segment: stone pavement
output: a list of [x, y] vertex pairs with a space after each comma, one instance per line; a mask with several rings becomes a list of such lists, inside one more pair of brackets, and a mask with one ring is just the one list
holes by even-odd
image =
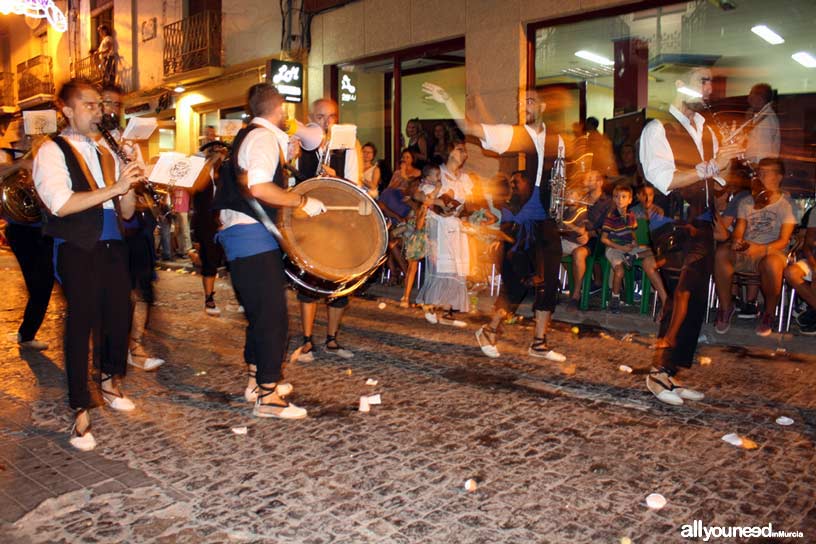
[[[52, 344], [44, 353], [20, 352], [12, 339], [22, 311], [23, 282], [9, 253], [0, 256], [0, 542], [388, 542], [592, 542], [683, 542], [681, 527], [698, 519], [708, 526], [755, 525], [805, 533], [802, 539], [771, 539], [764, 542], [812, 542], [816, 537], [816, 467], [813, 443], [816, 426], [816, 359], [808, 342], [786, 343], [787, 353], [763, 346], [704, 346], [701, 353], [713, 360], [682, 375], [691, 385], [706, 391], [707, 399], [675, 408], [659, 405], [644, 388], [642, 370], [649, 367], [648, 332], [621, 342], [622, 334], [601, 326], [599, 312], [577, 316], [587, 323], [574, 335], [568, 323], [558, 323], [550, 342], [569, 357], [565, 364], [537, 363], [525, 354], [532, 331], [526, 322], [507, 327], [499, 345], [503, 357], [495, 360], [482, 356], [472, 335], [481, 318], [472, 315], [465, 330], [428, 325], [419, 309], [400, 310], [391, 299], [354, 299], [341, 331], [340, 342], [356, 351], [353, 360], [339, 360], [321, 352], [314, 363], [289, 365], [286, 378], [295, 385], [292, 401], [309, 409], [308, 419], [291, 422], [253, 419], [243, 396], [242, 340], [245, 323], [227, 284], [219, 279], [216, 297], [224, 311], [219, 319], [204, 315], [198, 277], [162, 270], [148, 345], [169, 362], [156, 372], [130, 371], [125, 389], [139, 408], [128, 415], [100, 408], [91, 412], [98, 448], [90, 453], [75, 452], [66, 441], [70, 425], [61, 352], [62, 300], [56, 295], [39, 338]], [[737, 449], [719, 439], [732, 431], [757, 442], [756, 450]], [[378, 393], [383, 401], [366, 415], [355, 410], [360, 395]], [[655, 491], [669, 501], [660, 512], [647, 509], [644, 498]], [[300, 329], [297, 308], [290, 297], [291, 330]], [[468, 478], [477, 480], [478, 490], [469, 493], [462, 487]], [[795, 420], [788, 428], [774, 423], [783, 414]], [[323, 338], [325, 322], [317, 321], [316, 339]], [[635, 368], [634, 375], [618, 371], [621, 363]], [[232, 428], [246, 426], [247, 435], [234, 434]], [[627, 329], [647, 330], [634, 320]], [[367, 378], [379, 380], [376, 386], [364, 385]]]

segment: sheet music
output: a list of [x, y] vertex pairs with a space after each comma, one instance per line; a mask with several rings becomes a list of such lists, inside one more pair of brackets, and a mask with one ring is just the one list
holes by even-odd
[[149, 175], [149, 180], [154, 183], [176, 187], [187, 188], [191, 188], [205, 165], [206, 161], [205, 157], [193, 156], [187, 156], [181, 153], [173, 152], [165, 152], [160, 154], [159, 159], [152, 169]]
[[356, 144], [356, 126], [349, 124], [336, 124], [331, 127], [330, 133], [329, 150], [355, 149]]
[[39, 135], [57, 133], [57, 125], [56, 110], [36, 110], [32, 111], [23, 111], [24, 131], [26, 135]]
[[129, 121], [122, 135], [122, 140], [148, 140], [157, 127], [157, 120], [154, 118], [132, 117]]

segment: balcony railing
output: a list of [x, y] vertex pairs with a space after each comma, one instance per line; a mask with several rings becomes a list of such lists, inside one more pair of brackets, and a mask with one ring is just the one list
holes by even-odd
[[75, 77], [83, 78], [88, 80], [97, 85], [102, 84], [103, 72], [95, 55], [91, 55], [81, 59], [74, 65], [74, 73]]
[[164, 41], [163, 62], [165, 79], [173, 76], [201, 68], [222, 66], [222, 48], [221, 13], [216, 11], [206, 11], [168, 25], [164, 27]]
[[0, 72], [0, 107], [15, 107], [14, 94], [14, 74], [9, 72]]
[[41, 94], [50, 95], [56, 94], [53, 80], [52, 61], [50, 56], [40, 55], [17, 65], [17, 72], [19, 80], [18, 101], [21, 102], [27, 99]]

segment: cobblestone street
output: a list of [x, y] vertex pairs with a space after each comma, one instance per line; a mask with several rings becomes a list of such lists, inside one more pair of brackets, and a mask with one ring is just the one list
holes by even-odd
[[[0, 542], [111, 542], [500, 543], [654, 543], [685, 542], [680, 529], [698, 519], [706, 526], [768, 526], [780, 531], [802, 531], [802, 539], [750, 539], [754, 542], [814, 542], [816, 538], [816, 358], [810, 339], [796, 338], [783, 353], [765, 345], [703, 345], [701, 353], [712, 361], [680, 375], [688, 385], [706, 392], [706, 399], [675, 408], [659, 404], [645, 388], [642, 372], [651, 365], [648, 331], [625, 342], [623, 333], [586, 322], [601, 313], [587, 313], [576, 335], [570, 323], [558, 322], [550, 343], [569, 358], [565, 363], [536, 362], [525, 353], [533, 331], [525, 323], [507, 326], [498, 346], [503, 357], [489, 360], [478, 349], [473, 332], [486, 319], [472, 314], [465, 329], [428, 325], [419, 308], [403, 309], [375, 288], [369, 298], [353, 298], [338, 339], [356, 355], [346, 361], [318, 351], [315, 362], [288, 365], [285, 377], [294, 385], [293, 402], [308, 409], [310, 417], [297, 421], [255, 419], [243, 397], [245, 378], [242, 350], [245, 321], [226, 279], [215, 287], [222, 314], [219, 318], [205, 316], [199, 276], [161, 270], [147, 345], [168, 362], [154, 373], [131, 368], [124, 389], [138, 406], [130, 415], [101, 407], [92, 411], [93, 430], [99, 446], [86, 454], [69, 447], [70, 416], [62, 359], [61, 324], [65, 306], [57, 290], [38, 338], [51, 344], [47, 352], [19, 351], [14, 338], [24, 304], [24, 286], [12, 254], [0, 252]], [[294, 296], [290, 296], [290, 350], [298, 345], [300, 324]], [[754, 440], [758, 449], [740, 449], [720, 439], [729, 432]], [[357, 412], [359, 396], [380, 394], [383, 402], [368, 413]], [[661, 511], [647, 508], [646, 496], [660, 492], [668, 502]], [[320, 308], [314, 337], [320, 344], [325, 334], [325, 312]], [[794, 419], [789, 427], [774, 422], [780, 415]], [[476, 491], [465, 491], [468, 478], [476, 480]], [[619, 370], [620, 364], [634, 368], [632, 375]], [[247, 427], [247, 434], [234, 434], [235, 427]]]

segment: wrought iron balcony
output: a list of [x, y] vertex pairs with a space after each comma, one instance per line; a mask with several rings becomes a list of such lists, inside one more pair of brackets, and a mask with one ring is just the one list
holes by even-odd
[[0, 108], [15, 108], [14, 93], [14, 74], [9, 72], [0, 72]]
[[219, 68], [223, 66], [222, 55], [222, 17], [220, 12], [214, 11], [206, 11], [165, 26], [164, 33], [163, 65], [165, 79], [180, 79], [179, 76], [192, 71], [214, 67]]
[[55, 92], [53, 77], [52, 60], [50, 56], [40, 55], [17, 65], [17, 72], [19, 80], [18, 95], [18, 102], [23, 102], [33, 97], [40, 95], [49, 95], [53, 96]]
[[103, 72], [95, 55], [89, 55], [89, 56], [81, 59], [74, 64], [73, 68], [74, 76], [77, 77], [86, 79], [97, 85], [101, 85], [103, 78]]

